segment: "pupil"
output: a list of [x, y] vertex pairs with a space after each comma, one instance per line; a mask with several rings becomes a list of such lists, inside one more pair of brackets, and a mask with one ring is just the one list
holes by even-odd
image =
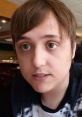
[[54, 45], [54, 43], [50, 43], [49, 46], [50, 47], [52, 48]]
[[24, 49], [28, 49], [29, 47], [29, 45], [27, 44], [25, 44], [23, 45]]

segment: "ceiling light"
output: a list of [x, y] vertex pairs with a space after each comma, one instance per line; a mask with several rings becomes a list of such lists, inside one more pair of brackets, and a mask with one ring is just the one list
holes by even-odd
[[3, 19], [4, 20], [1, 20], [2, 23], [6, 23], [7, 21]]
[[9, 39], [5, 39], [6, 41], [11, 42], [12, 42], [12, 39], [10, 37]]

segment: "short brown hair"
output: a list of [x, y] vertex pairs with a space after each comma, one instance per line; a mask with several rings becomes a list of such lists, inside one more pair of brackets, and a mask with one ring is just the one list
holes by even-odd
[[73, 15], [70, 10], [66, 7], [66, 5], [58, 0], [28, 0], [28, 1], [18, 8], [15, 12], [12, 17], [11, 26], [11, 30], [12, 38], [15, 44], [15, 42], [19, 37], [20, 39], [20, 36], [26, 32], [30, 31], [32, 29], [41, 23], [42, 23], [42, 22], [50, 10], [51, 11], [52, 11], [56, 17], [58, 21], [60, 27], [64, 27], [63, 28], [66, 32], [70, 38], [73, 43], [76, 39], [76, 21]]

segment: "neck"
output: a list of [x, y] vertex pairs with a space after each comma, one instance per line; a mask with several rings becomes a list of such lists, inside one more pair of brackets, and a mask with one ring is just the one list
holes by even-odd
[[45, 107], [46, 106], [51, 109], [56, 109], [64, 97], [65, 94], [69, 83], [69, 77], [67, 81], [67, 78], [63, 83], [59, 83], [63, 85], [57, 86], [57, 88], [53, 89], [53, 90], [46, 93], [42, 94], [41, 101], [42, 99], [42, 103]]

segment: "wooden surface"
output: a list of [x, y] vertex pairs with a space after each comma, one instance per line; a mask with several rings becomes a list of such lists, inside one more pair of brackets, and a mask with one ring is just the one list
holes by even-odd
[[11, 18], [12, 15], [15, 10], [16, 10], [17, 6], [17, 5], [13, 3], [6, 0], [0, 0], [0, 16], [2, 16], [6, 17]]

